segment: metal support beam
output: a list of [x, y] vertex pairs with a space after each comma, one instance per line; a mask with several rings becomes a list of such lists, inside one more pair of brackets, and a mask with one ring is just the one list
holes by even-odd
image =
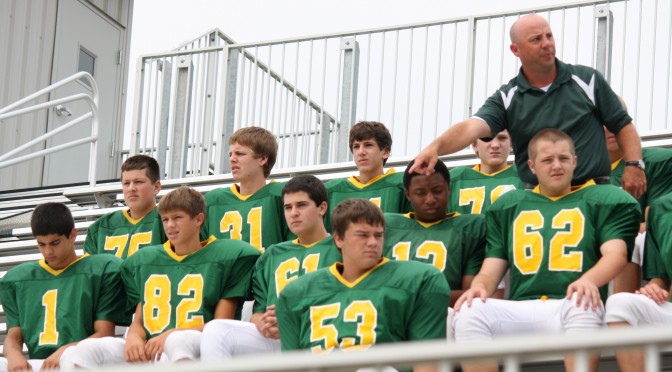
[[607, 81], [610, 82], [611, 63], [612, 51], [613, 27], [613, 15], [609, 8], [608, 4], [595, 7], [595, 13], [594, 15], [597, 20], [597, 33], [596, 58], [596, 69], [601, 72]]
[[476, 47], [475, 48], [476, 32], [476, 23], [474, 17], [468, 17], [468, 29], [467, 33], [468, 37], [467, 42], [467, 51], [466, 55], [467, 61], [465, 62], [466, 70], [466, 76], [468, 77], [465, 82], [465, 98], [464, 117], [471, 117], [473, 109], [473, 96], [474, 74], [475, 53]]
[[174, 124], [172, 132], [172, 138], [170, 146], [170, 165], [169, 178], [181, 178], [186, 176], [186, 169], [188, 153], [188, 147], [190, 120], [191, 98], [193, 75], [192, 77], [193, 68], [192, 61], [190, 56], [180, 56], [177, 60], [177, 78], [175, 106], [174, 111]]
[[237, 85], [239, 60], [241, 50], [237, 48], [227, 48], [224, 49], [224, 54], [227, 55], [225, 68], [222, 70], [226, 77], [225, 83], [223, 84], [225, 88], [223, 98], [224, 112], [222, 116], [223, 120], [220, 132], [220, 137], [217, 142], [215, 164], [215, 173], [229, 173], [230, 169], [228, 161], [228, 141], [234, 131], [235, 122]]
[[[206, 86], [205, 90], [202, 135], [200, 146], [198, 148], [200, 151], [200, 168], [198, 174], [203, 175], [208, 175], [209, 173], [215, 124], [214, 121], [214, 112], [215, 108], [214, 101], [217, 79], [217, 71], [219, 56], [219, 52], [215, 51], [206, 54], [206, 73], [205, 82]], [[217, 46], [219, 40], [217, 32], [212, 32], [208, 38], [208, 46]], [[195, 157], [198, 154], [194, 153]]]
[[355, 38], [344, 38], [341, 42], [341, 50], [343, 50], [343, 80], [341, 94], [341, 101], [340, 120], [338, 132], [338, 143], [336, 151], [337, 153], [336, 161], [340, 162], [344, 162], [351, 158], [351, 154], [348, 147], [348, 141], [349, 131], [356, 119], [357, 88], [358, 84], [359, 54], [359, 46]]
[[159, 70], [163, 75], [161, 104], [159, 116], [158, 131], [159, 131], [157, 149], [155, 156], [160, 168], [160, 175], [163, 177], [166, 173], [167, 156], [168, 146], [168, 135], [170, 128], [169, 118], [171, 90], [172, 72], [173, 67], [171, 61], [167, 59], [163, 62], [159, 61]]
[[323, 112], [319, 123], [320, 127], [319, 142], [320, 140], [319, 151], [319, 164], [328, 164], [329, 162], [331, 131], [331, 117], [327, 112]]

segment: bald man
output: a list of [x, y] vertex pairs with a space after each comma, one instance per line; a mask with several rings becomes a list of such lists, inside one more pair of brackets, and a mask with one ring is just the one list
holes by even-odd
[[439, 155], [447, 155], [465, 148], [479, 138], [491, 137], [504, 130], [508, 130], [511, 136], [519, 176], [526, 183], [535, 185], [539, 182], [529, 169], [527, 151], [528, 141], [543, 128], [556, 128], [568, 134], [574, 141], [579, 161], [572, 182], [573, 186], [582, 184], [591, 179], [595, 179], [597, 183], [609, 184], [610, 164], [602, 124], [615, 134], [618, 142], [623, 151], [626, 165], [622, 178], [622, 187], [636, 198], [646, 192], [646, 178], [644, 173], [640, 140], [631, 118], [621, 106], [617, 97], [601, 74], [593, 68], [563, 63], [555, 57], [555, 41], [549, 24], [543, 17], [534, 14], [520, 17], [512, 26], [510, 32], [511, 43], [510, 50], [520, 59], [521, 67], [519, 74], [497, 90], [472, 117], [453, 125], [416, 156], [413, 171], [430, 174]]

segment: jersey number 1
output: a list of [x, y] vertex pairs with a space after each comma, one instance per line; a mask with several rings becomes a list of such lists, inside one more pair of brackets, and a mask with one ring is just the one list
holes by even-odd
[[46, 292], [42, 297], [42, 305], [45, 309], [44, 320], [44, 327], [39, 336], [39, 345], [54, 345], [58, 344], [59, 332], [57, 331], [56, 324], [57, 295], [58, 289], [54, 289]]

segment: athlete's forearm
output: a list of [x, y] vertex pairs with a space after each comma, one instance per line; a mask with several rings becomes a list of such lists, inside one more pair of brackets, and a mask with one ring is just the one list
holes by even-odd
[[[622, 240], [613, 240], [606, 243], [602, 246], [603, 255], [594, 266], [581, 276], [582, 278], [587, 279], [599, 287], [606, 285], [610, 281], [614, 279], [624, 268], [627, 262], [625, 244]], [[606, 253], [604, 245], [608, 244], [614, 245], [613, 247], [606, 249]]]

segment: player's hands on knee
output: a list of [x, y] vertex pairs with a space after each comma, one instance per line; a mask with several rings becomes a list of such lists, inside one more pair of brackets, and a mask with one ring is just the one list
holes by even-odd
[[638, 200], [645, 192], [647, 188], [647, 182], [645, 172], [640, 168], [630, 166], [632, 167], [625, 167], [622, 178], [622, 188]]
[[164, 350], [164, 346], [168, 336], [177, 329], [171, 329], [156, 336], [147, 341], [145, 345], [145, 355], [149, 361], [154, 361], [158, 360], [161, 356]]
[[63, 346], [59, 348], [48, 357], [44, 360], [41, 366], [41, 370], [56, 370], [60, 368], [60, 359], [64, 351], [68, 347]]
[[582, 277], [577, 280], [568, 286], [566, 299], [571, 299], [573, 294], [576, 293], [576, 307], [581, 307], [582, 303], [585, 310], [587, 310], [590, 306], [594, 312], [602, 305], [599, 289], [593, 282], [583, 277]]
[[655, 283], [648, 283], [647, 285], [639, 289], [635, 293], [643, 295], [651, 299], [660, 305], [669, 301], [669, 292]]
[[275, 305], [270, 305], [272, 306], [267, 307], [267, 311], [261, 316], [260, 326], [258, 328], [259, 331], [264, 337], [272, 339], [279, 339], [279, 329], [277, 325], [277, 318], [275, 312]]
[[138, 336], [137, 335], [129, 334], [126, 340], [125, 345], [125, 358], [127, 362], [132, 363], [144, 363], [148, 362], [145, 352], [145, 340]]
[[32, 371], [32, 366], [28, 362], [26, 358], [22, 354], [12, 358], [7, 358], [7, 366], [8, 372], [13, 372]]
[[478, 287], [476, 288], [471, 288], [464, 292], [458, 299], [455, 304], [454, 309], [457, 313], [465, 303], [467, 307], [471, 307], [472, 301], [477, 298], [480, 298], [481, 302], [485, 302], [487, 298], [487, 292], [484, 288]]

